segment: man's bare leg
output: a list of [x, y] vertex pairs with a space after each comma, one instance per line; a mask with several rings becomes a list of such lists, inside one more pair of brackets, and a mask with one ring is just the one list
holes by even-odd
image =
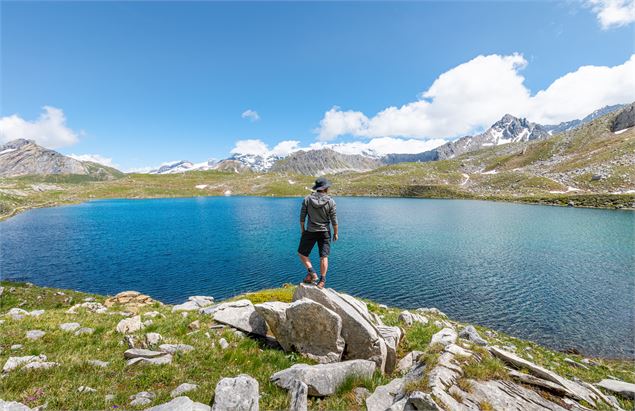
[[316, 280], [317, 280], [317, 275], [314, 270], [311, 262], [309, 257], [303, 255], [299, 253], [298, 254], [298, 255], [301, 261], [307, 270], [308, 272], [306, 277], [303, 282], [312, 282]]
[[326, 276], [328, 269], [328, 257], [321, 257], [320, 260], [320, 273], [321, 277], [319, 282], [318, 285], [319, 288], [323, 288], [325, 284]]

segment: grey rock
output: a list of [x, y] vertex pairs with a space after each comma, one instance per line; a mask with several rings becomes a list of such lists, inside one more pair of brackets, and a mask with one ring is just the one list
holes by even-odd
[[534, 375], [540, 378], [550, 381], [559, 385], [568, 391], [568, 396], [578, 400], [583, 400], [591, 404], [595, 404], [600, 399], [599, 396], [576, 382], [569, 380], [551, 371], [537, 365], [529, 361], [525, 360], [513, 353], [501, 349], [497, 347], [490, 347], [489, 349], [492, 354], [507, 363], [519, 369], [526, 369]]
[[185, 396], [180, 396], [182, 397], [177, 397], [170, 401], [169, 402], [145, 409], [144, 411], [210, 411], [211, 407], [205, 404], [195, 402]]
[[147, 347], [153, 347], [158, 345], [163, 339], [161, 335], [159, 333], [151, 332], [152, 333], [147, 333], [145, 336], [145, 342]]
[[180, 396], [185, 393], [191, 391], [198, 389], [199, 387], [198, 385], [189, 383], [184, 383], [182, 384], [181, 384], [173, 390], [171, 391], [170, 396], [173, 398]]
[[87, 297], [85, 298], [81, 301], [88, 302], [94, 302], [95, 300], [95, 298], [93, 297]]
[[346, 154], [340, 153], [329, 148], [324, 148], [315, 150], [303, 150], [297, 151], [285, 157], [283, 161], [276, 161], [271, 168], [272, 172], [288, 173], [288, 172], [307, 175], [319, 175], [335, 173], [347, 171], [367, 171], [378, 167], [382, 165], [381, 160], [371, 157], [358, 154]]
[[172, 354], [166, 354], [159, 357], [150, 358], [146, 358], [142, 357], [133, 358], [127, 361], [126, 366], [149, 365], [161, 365], [170, 364], [172, 360]]
[[563, 361], [568, 364], [575, 367], [584, 369], [588, 369], [588, 367], [571, 359], [572, 358], [565, 357]]
[[398, 363], [396, 369], [401, 374], [405, 373], [411, 369], [415, 364], [420, 355], [424, 353], [421, 351], [412, 351], [405, 355]]
[[83, 327], [78, 330], [74, 332], [75, 337], [76, 336], [85, 335], [89, 335], [93, 334], [95, 330], [92, 328], [87, 327]]
[[214, 403], [212, 407], [212, 411], [258, 411], [259, 407], [259, 385], [257, 381], [248, 375], [242, 374], [234, 378], [224, 378], [219, 381], [215, 388]]
[[129, 334], [141, 330], [144, 326], [139, 315], [130, 318], [126, 318], [121, 320], [116, 327], [116, 331], [123, 334]]
[[164, 317], [164, 315], [157, 311], [150, 311], [152, 312], [147, 312], [142, 315], [145, 316], [152, 318], [160, 317]]
[[615, 118], [611, 127], [611, 131], [616, 132], [635, 126], [635, 103], [632, 103], [621, 111]]
[[64, 323], [59, 325], [59, 328], [64, 331], [71, 332], [69, 331], [73, 331], [81, 327], [80, 323], [72, 322], [70, 323]]
[[190, 296], [186, 302], [182, 304], [176, 305], [172, 308], [172, 312], [187, 311], [195, 311], [208, 306], [212, 305], [214, 302], [214, 298], [209, 296]]
[[434, 308], [418, 308], [416, 311], [423, 314], [431, 314], [444, 317], [447, 317], [445, 313], [444, 313], [438, 309], [433, 307]]
[[153, 358], [160, 357], [166, 355], [166, 352], [162, 351], [156, 351], [145, 349], [129, 349], [124, 352], [124, 359], [145, 358]]
[[308, 407], [308, 387], [303, 381], [296, 380], [291, 383], [291, 387], [289, 389], [289, 411], [306, 411]]
[[130, 400], [132, 400], [129, 405], [133, 406], [146, 405], [150, 403], [156, 398], [156, 394], [149, 392], [143, 391], [129, 397]]
[[188, 352], [193, 350], [194, 348], [193, 346], [185, 344], [162, 344], [158, 347], [161, 351], [166, 352], [172, 354], [179, 352]]
[[107, 312], [107, 308], [100, 303], [96, 302], [85, 302], [74, 305], [67, 310], [67, 313], [71, 314], [75, 314], [78, 310], [83, 309], [90, 312], [98, 313], [102, 314]]
[[225, 338], [221, 338], [219, 341], [219, 344], [222, 350], [227, 349], [229, 346], [229, 344]]
[[15, 345], [11, 345], [10, 349], [13, 350], [19, 350], [23, 348], [23, 345], [21, 344], [13, 344]]
[[195, 320], [188, 325], [188, 329], [189, 329], [192, 331], [199, 330], [200, 328], [200, 320]]
[[433, 335], [430, 343], [431, 345], [438, 344], [445, 346], [455, 343], [457, 338], [457, 332], [452, 328], [447, 327]]
[[595, 385], [602, 388], [626, 398], [635, 399], [635, 384], [630, 383], [618, 380], [610, 379], [604, 379]]
[[148, 327], [153, 324], [153, 320], [149, 319], [147, 320], [146, 320], [142, 322], [144, 326], [144, 327]]
[[106, 394], [104, 398], [105, 402], [110, 402], [115, 400], [116, 396], [113, 394]]
[[22, 367], [23, 370], [34, 369], [49, 369], [60, 365], [59, 363], [55, 362], [29, 362]]
[[80, 386], [77, 391], [81, 393], [93, 393], [97, 392], [97, 390], [91, 387], [87, 386]]
[[415, 391], [410, 394], [407, 399], [406, 405], [406, 409], [412, 409], [422, 411], [442, 411], [442, 408], [440, 408], [429, 393], [425, 393], [420, 391]]
[[376, 365], [374, 362], [366, 360], [351, 360], [337, 363], [310, 365], [304, 364], [296, 364], [289, 368], [278, 372], [271, 376], [271, 381], [282, 388], [287, 389], [291, 387], [294, 380], [299, 380], [305, 383], [308, 387], [308, 393], [312, 396], [326, 396], [333, 395], [339, 387], [346, 379], [356, 376], [363, 378], [370, 378], [375, 371]]
[[356, 403], [360, 406], [364, 404], [366, 400], [371, 394], [371, 393], [367, 388], [363, 387], [357, 387], [353, 389], [353, 393], [355, 397]]
[[376, 326], [369, 315], [365, 304], [347, 295], [338, 293], [332, 289], [320, 289], [313, 285], [299, 284], [294, 293], [293, 300], [296, 301], [305, 298], [315, 301], [338, 314], [342, 320], [342, 329], [341, 334], [346, 344], [343, 359], [347, 360], [360, 359], [366, 359], [375, 362], [383, 373], [386, 368], [387, 349], [385, 340], [381, 336]]
[[10, 317], [14, 320], [19, 320], [29, 315], [28, 311], [15, 307], [16, 308], [11, 308], [6, 314], [6, 316]]
[[45, 313], [45, 310], [41, 310], [41, 309], [39, 310], [34, 310], [29, 313], [29, 315], [34, 317], [38, 317]]
[[385, 343], [386, 349], [386, 356], [384, 370], [387, 373], [392, 373], [396, 367], [397, 361], [397, 349], [403, 333], [399, 327], [393, 326], [377, 325], [376, 328]]
[[107, 362], [99, 360], [88, 360], [87, 363], [94, 366], [104, 368], [108, 367], [109, 363], [110, 362]]
[[204, 314], [212, 315], [215, 321], [219, 322], [248, 333], [265, 336], [267, 331], [267, 327], [264, 319], [255, 309], [253, 304], [248, 300], [244, 299], [236, 301], [224, 303], [209, 307], [203, 308], [199, 311]]
[[408, 326], [412, 326], [415, 323], [428, 324], [428, 319], [422, 315], [405, 310], [401, 312], [398, 318], [399, 321], [402, 322]]
[[10, 357], [9, 357], [5, 363], [3, 367], [3, 373], [6, 373], [18, 368], [23, 365], [33, 362], [45, 362], [48, 358], [43, 354], [39, 354], [41, 355], [35, 356]]
[[151, 399], [142, 397], [140, 398], [136, 398], [129, 403], [129, 405], [134, 407], [138, 406], [142, 406], [150, 404], [152, 401]]
[[44, 331], [40, 330], [30, 330], [26, 332], [26, 338], [33, 340], [36, 340], [41, 338], [46, 334]]
[[341, 336], [342, 321], [339, 315], [320, 304], [308, 299], [301, 299], [290, 304], [278, 302], [265, 303], [256, 305], [256, 310], [265, 320], [271, 331], [285, 351], [295, 351], [320, 363], [336, 362], [340, 360], [344, 349], [344, 340]]
[[473, 342], [478, 345], [485, 346], [487, 345], [487, 341], [482, 338], [477, 331], [472, 325], [468, 325], [462, 329], [459, 333], [459, 337]]
[[395, 398], [403, 393], [405, 388], [405, 378], [397, 378], [382, 386], [378, 386], [372, 394], [366, 398], [366, 406], [368, 411], [384, 411], [391, 407], [395, 400]]
[[5, 411], [34, 411], [31, 408], [21, 403], [14, 401], [5, 401], [0, 399], [0, 410]]
[[[509, 409], [518, 410], [536, 410], [565, 411], [565, 408], [542, 397], [536, 392], [510, 381], [491, 380], [487, 381], [479, 381], [471, 380], [472, 386], [471, 393], [459, 392], [463, 395], [465, 403], [473, 403], [478, 404], [486, 400], [495, 410], [505, 410]], [[449, 391], [453, 391], [459, 388], [453, 387]], [[456, 409], [465, 409], [464, 406]], [[584, 408], [576, 408], [581, 411]]]

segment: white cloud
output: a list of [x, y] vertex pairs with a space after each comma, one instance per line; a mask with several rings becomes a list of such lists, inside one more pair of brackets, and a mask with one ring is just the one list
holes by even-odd
[[48, 148], [54, 148], [71, 145], [78, 141], [78, 134], [71, 129], [66, 124], [66, 119], [62, 110], [51, 106], [44, 106], [43, 111], [37, 119], [33, 121], [28, 121], [16, 114], [0, 118], [0, 144], [17, 139], [27, 139], [34, 140], [39, 144]]
[[587, 0], [586, 3], [597, 16], [597, 18], [602, 28], [606, 30], [611, 28], [624, 26], [629, 24], [635, 22], [635, 0]]
[[68, 156], [77, 160], [84, 161], [88, 161], [93, 162], [104, 165], [109, 167], [118, 168], [118, 166], [113, 162], [112, 158], [105, 157], [101, 155], [97, 154], [68, 154]]
[[341, 135], [351, 135], [368, 138], [387, 137], [406, 137], [423, 139], [457, 137], [488, 127], [507, 113], [545, 124], [580, 118], [605, 105], [635, 101], [635, 54], [622, 65], [612, 67], [600, 66], [585, 66], [554, 81], [546, 90], [542, 90], [532, 96], [520, 72], [528, 63], [523, 56], [517, 53], [507, 56], [495, 55], [479, 56], [440, 75], [419, 100], [397, 107], [389, 107], [370, 118], [360, 111], [342, 111], [337, 106], [326, 112], [317, 131], [319, 141], [330, 141]]
[[247, 119], [252, 122], [255, 122], [261, 119], [259, 115], [256, 111], [249, 109], [248, 109], [242, 113], [241, 116], [242, 118]]

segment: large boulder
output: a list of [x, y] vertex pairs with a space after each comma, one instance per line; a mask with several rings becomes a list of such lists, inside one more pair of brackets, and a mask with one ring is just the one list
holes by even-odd
[[364, 378], [371, 378], [376, 368], [375, 362], [366, 360], [351, 360], [338, 363], [312, 365], [302, 364], [296, 364], [289, 368], [278, 372], [271, 376], [271, 380], [277, 385], [287, 390], [292, 389], [295, 380], [299, 380], [308, 386], [308, 395], [321, 397], [335, 394], [340, 386], [349, 378], [357, 377]]
[[342, 322], [340, 316], [322, 305], [307, 299], [301, 299], [290, 304], [277, 302], [259, 304], [255, 306], [257, 312], [265, 318], [267, 324], [279, 343], [285, 351], [294, 351], [322, 363], [336, 362], [340, 360], [344, 349], [344, 340], [341, 336]]
[[440, 344], [444, 346], [447, 346], [455, 343], [457, 339], [457, 332], [453, 328], [447, 327], [438, 332], [432, 336], [430, 344], [432, 345], [436, 344]]
[[373, 393], [368, 397], [366, 399], [366, 407], [368, 411], [384, 411], [390, 408], [395, 401], [395, 398], [401, 395], [405, 389], [405, 378], [396, 378], [387, 384], [377, 387]]
[[214, 397], [214, 403], [212, 407], [212, 411], [258, 411], [259, 407], [259, 384], [255, 379], [248, 375], [243, 374], [233, 378], [224, 378], [216, 385]]
[[200, 309], [200, 313], [212, 315], [215, 321], [225, 324], [245, 332], [263, 336], [266, 336], [267, 326], [265, 320], [255, 309], [253, 304], [249, 300], [244, 299], [236, 301], [223, 303], [216, 305]]
[[396, 367], [397, 361], [397, 349], [403, 333], [399, 327], [393, 326], [377, 325], [376, 327], [380, 335], [384, 339], [386, 346], [386, 358], [384, 370], [387, 373], [392, 373]]
[[29, 407], [21, 403], [14, 401], [5, 401], [0, 399], [0, 410], [5, 411], [31, 411], [33, 410]]
[[394, 368], [394, 364], [386, 366], [387, 346], [364, 303], [348, 295], [338, 293], [332, 289], [320, 289], [314, 285], [300, 284], [296, 289], [293, 297], [294, 301], [306, 298], [321, 304], [339, 315], [342, 320], [342, 335], [346, 344], [343, 358], [347, 360], [360, 359], [366, 359], [375, 362], [382, 372]]
[[611, 127], [611, 131], [616, 132], [635, 126], [635, 103], [633, 103], [623, 109], [615, 118]]
[[210, 411], [211, 407], [208, 405], [196, 402], [185, 396], [181, 396], [175, 398], [169, 402], [145, 409], [144, 411]]

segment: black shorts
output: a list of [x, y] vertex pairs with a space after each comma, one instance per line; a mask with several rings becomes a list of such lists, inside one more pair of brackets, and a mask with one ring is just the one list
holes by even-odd
[[330, 232], [326, 231], [316, 232], [304, 231], [301, 237], [300, 242], [298, 249], [298, 253], [304, 256], [308, 257], [316, 243], [318, 244], [319, 254], [320, 257], [328, 257], [330, 250]]

